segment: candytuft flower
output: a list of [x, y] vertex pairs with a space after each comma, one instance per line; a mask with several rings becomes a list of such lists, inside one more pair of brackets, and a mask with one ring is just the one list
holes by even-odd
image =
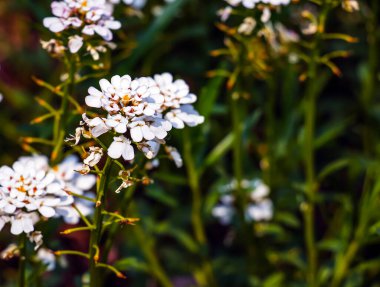
[[[192, 127], [203, 123], [204, 117], [197, 112], [192, 105], [197, 99], [196, 95], [191, 93], [188, 85], [181, 79], [174, 80], [173, 75], [166, 73], [152, 77], [144, 77], [133, 79], [129, 75], [113, 76], [110, 81], [102, 78], [99, 82], [100, 89], [93, 87], [88, 88], [88, 95], [85, 99], [87, 106], [96, 109], [96, 116], [90, 119], [86, 113], [82, 115], [83, 120], [75, 135], [71, 139], [79, 142], [77, 135], [86, 135], [87, 131], [92, 138], [98, 138], [105, 134], [112, 134], [113, 140], [107, 149], [108, 156], [114, 159], [122, 158], [128, 162], [135, 158], [134, 144], [149, 159], [153, 159], [158, 153], [160, 145], [165, 145], [165, 139], [172, 128], [184, 128], [186, 125]], [[101, 155], [93, 152], [85, 159], [81, 173], [88, 173], [94, 159], [100, 160]], [[182, 160], [176, 148], [169, 147], [167, 151], [178, 167], [182, 166]], [[93, 151], [98, 147], [92, 147]]]

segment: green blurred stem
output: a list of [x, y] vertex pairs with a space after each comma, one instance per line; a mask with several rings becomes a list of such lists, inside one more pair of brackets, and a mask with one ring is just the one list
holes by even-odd
[[309, 287], [316, 287], [319, 285], [317, 276], [318, 270], [318, 256], [315, 235], [315, 207], [316, 195], [318, 191], [318, 183], [316, 178], [315, 163], [315, 152], [314, 147], [316, 118], [317, 98], [320, 90], [318, 86], [319, 82], [317, 78], [318, 74], [318, 64], [320, 56], [320, 47], [321, 35], [324, 35], [327, 17], [331, 7], [329, 3], [325, 2], [318, 17], [318, 31], [312, 44], [311, 49], [312, 53], [308, 65], [308, 80], [306, 86], [304, 102], [305, 128], [304, 153], [304, 162], [306, 171], [306, 190], [307, 202], [305, 203], [303, 211], [305, 228], [304, 233], [308, 260], [307, 279]]
[[275, 123], [276, 123], [275, 118], [275, 109], [276, 91], [275, 78], [270, 76], [267, 81], [267, 85], [268, 91], [266, 100], [266, 133], [268, 149], [267, 153], [268, 165], [264, 168], [268, 169], [266, 171], [267, 178], [266, 176], [266, 184], [271, 188], [273, 187], [274, 171], [275, 166], [274, 159], [274, 145]]
[[27, 237], [25, 233], [23, 233], [20, 235], [19, 242], [19, 249], [20, 253], [19, 262], [19, 275], [18, 286], [21, 287], [26, 287], [26, 269], [27, 249]]
[[99, 183], [97, 187], [96, 208], [95, 207], [94, 224], [95, 228], [91, 232], [89, 247], [89, 257], [90, 265], [89, 269], [90, 275], [90, 287], [102, 286], [96, 269], [96, 265], [98, 260], [96, 252], [99, 244], [101, 235], [103, 220], [103, 212], [105, 205], [105, 195], [108, 184], [112, 161], [108, 156], [107, 160], [100, 176]]
[[68, 82], [65, 86], [60, 109], [56, 116], [55, 115], [54, 129], [53, 133], [54, 137], [53, 141], [55, 145], [51, 154], [51, 159], [53, 165], [58, 163], [61, 159], [63, 152], [63, 148], [66, 131], [66, 123], [68, 115], [68, 109], [69, 97], [73, 95], [75, 81], [76, 65], [72, 58], [66, 58], [65, 61], [68, 73]]
[[[102, 261], [106, 262], [110, 251], [113, 245], [113, 243], [117, 234], [120, 229], [120, 225], [118, 224], [113, 224], [108, 234], [104, 245], [102, 257]], [[125, 192], [121, 201], [120, 210], [120, 214], [124, 215], [126, 214], [130, 204], [133, 196], [136, 189], [136, 185], [129, 187]]]
[[157, 256], [154, 251], [154, 239], [146, 235], [142, 227], [138, 224], [133, 227], [133, 231], [139, 244], [142, 251], [145, 257], [148, 262], [150, 269], [156, 279], [159, 283], [160, 286], [165, 287], [171, 287], [173, 286], [169, 278], [160, 264]]
[[308, 200], [304, 208], [305, 233], [305, 237], [308, 260], [308, 270], [307, 279], [310, 287], [317, 286], [317, 249], [315, 239], [315, 196], [317, 192], [317, 187], [315, 169], [314, 146], [315, 128], [316, 102], [317, 94], [315, 93], [316, 89], [316, 78], [315, 80], [317, 65], [313, 59], [309, 67], [309, 80], [306, 91], [305, 102], [305, 131], [304, 152], [305, 150], [304, 158], [306, 173], [306, 193]]
[[369, 126], [368, 112], [372, 105], [375, 94], [375, 89], [377, 81], [378, 69], [379, 52], [377, 30], [378, 26], [379, 0], [373, 0], [371, 7], [369, 10], [370, 14], [370, 17], [368, 17], [367, 27], [368, 49], [368, 70], [363, 81], [363, 86], [361, 98], [365, 115], [365, 125], [363, 129], [363, 142], [364, 150], [367, 155], [370, 155], [374, 146], [373, 141], [374, 139]]
[[[195, 166], [193, 153], [192, 150], [192, 142], [190, 138], [189, 130], [185, 128], [184, 133], [184, 156], [188, 179], [189, 183], [192, 193], [192, 203], [191, 220], [194, 234], [195, 238], [201, 249], [201, 253], [207, 249], [208, 244], [203, 221], [202, 218], [202, 196], [200, 186], [200, 180], [198, 172]], [[209, 287], [216, 286], [216, 281], [213, 272], [212, 266], [206, 254], [201, 254], [202, 264], [197, 273], [198, 280], [201, 286], [205, 286]]]

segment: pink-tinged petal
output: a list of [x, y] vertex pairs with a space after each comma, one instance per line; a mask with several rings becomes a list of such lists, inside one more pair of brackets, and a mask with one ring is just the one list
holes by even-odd
[[82, 30], [82, 33], [88, 35], [94, 35], [95, 31], [94, 33], [94, 28], [91, 26], [87, 26], [89, 25], [85, 26]]
[[123, 142], [117, 141], [113, 141], [115, 142], [112, 142], [108, 149], [107, 153], [111, 158], [116, 159], [120, 158], [123, 152]]
[[83, 38], [79, 36], [73, 36], [75, 37], [70, 37], [68, 44], [70, 52], [73, 53], [77, 53], [79, 50], [83, 45]]
[[43, 20], [43, 25], [51, 31], [55, 33], [58, 33], [66, 29], [66, 25], [59, 19], [55, 17], [48, 17], [44, 19]]
[[140, 142], [143, 138], [143, 137], [142, 133], [141, 128], [140, 126], [137, 126], [135, 127], [130, 130], [131, 138], [136, 142]]
[[117, 30], [121, 28], [121, 23], [118, 21], [112, 20], [108, 20], [110, 21], [106, 21], [106, 23], [105, 23], [107, 28], [114, 30]]
[[108, 28], [100, 26], [95, 26], [94, 29], [97, 34], [101, 36], [104, 40], [108, 41], [112, 40], [112, 33]]

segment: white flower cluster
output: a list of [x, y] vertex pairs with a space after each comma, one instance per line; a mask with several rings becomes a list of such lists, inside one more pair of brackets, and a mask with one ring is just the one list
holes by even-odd
[[[153, 159], [157, 155], [161, 144], [165, 144], [164, 140], [172, 128], [183, 129], [186, 125], [192, 127], [203, 123], [204, 117], [199, 115], [192, 105], [197, 99], [196, 95], [190, 93], [188, 85], [182, 80], [174, 80], [172, 75], [168, 73], [153, 76], [133, 79], [128, 75], [120, 76], [113, 76], [110, 81], [104, 79], [100, 80], [100, 90], [90, 86], [88, 91], [89, 95], [85, 99], [87, 106], [99, 109], [100, 115], [90, 119], [87, 115], [83, 113], [83, 121], [72, 139], [78, 143], [81, 135], [96, 138], [110, 131], [114, 136], [113, 141], [108, 148], [107, 155], [114, 159], [122, 157], [129, 162], [135, 158], [135, 152], [134, 145], [145, 154], [146, 158]], [[98, 163], [103, 154], [103, 150], [99, 147], [90, 147], [89, 155], [84, 161], [84, 171]], [[182, 166], [182, 161], [177, 150], [172, 147], [166, 147], [165, 150], [178, 166]]]
[[292, 1], [290, 0], [225, 0], [228, 4], [235, 7], [235, 6], [242, 5], [246, 8], [253, 9], [251, 8], [255, 8], [256, 5], [261, 3], [264, 4], [276, 6], [283, 5], [287, 5]]
[[[247, 221], [255, 221], [253, 222], [266, 221], [271, 220], [273, 216], [273, 205], [272, 201], [268, 198], [270, 191], [268, 186], [262, 181], [258, 179], [248, 181], [250, 180], [244, 180], [241, 182], [241, 186], [245, 191], [246, 189], [249, 196], [249, 203], [245, 212]], [[222, 190], [223, 194], [220, 199], [221, 203], [215, 206], [212, 211], [212, 215], [218, 219], [222, 225], [226, 225], [230, 224], [236, 212], [234, 205], [235, 198], [231, 195], [231, 191], [237, 188], [237, 184], [236, 179], [229, 184], [225, 186]]]
[[43, 156], [30, 156], [19, 158], [11, 167], [3, 165], [0, 169], [0, 230], [2, 230], [5, 224], [10, 222], [11, 226], [11, 233], [17, 235], [24, 233], [31, 235], [29, 239], [38, 245], [42, 238], [34, 232], [34, 225], [43, 218], [62, 217], [68, 223], [78, 223], [79, 219], [79, 215], [73, 205], [75, 205], [84, 215], [88, 215], [91, 211], [91, 207], [86, 203], [76, 200], [68, 191], [74, 192], [78, 194], [82, 194], [91, 188], [95, 184], [96, 176], [90, 175], [82, 177], [78, 174], [74, 170], [82, 165], [73, 157], [68, 157], [64, 162], [53, 168], [49, 167], [47, 157]]
[[[248, 9], [254, 9], [257, 4], [262, 4], [267, 5], [262, 11], [261, 19], [260, 17], [261, 22], [266, 23], [270, 20], [271, 16], [271, 12], [270, 11], [269, 6], [279, 6], [286, 5], [290, 4], [291, 0], [224, 0], [231, 6], [227, 6], [217, 12], [223, 22], [227, 21], [233, 11], [233, 8], [241, 5]], [[243, 22], [239, 27], [238, 32], [244, 34], [250, 34], [256, 25], [256, 21], [251, 17], [246, 17]]]
[[119, 4], [121, 1], [128, 5], [129, 5], [135, 9], [142, 9], [146, 4], [147, 0], [109, 0], [110, 3], [115, 4]]
[[86, 42], [87, 51], [92, 55], [95, 60], [99, 57], [98, 52], [105, 52], [107, 48], [111, 48], [115, 47], [110, 42], [113, 37], [112, 30], [116, 30], [121, 28], [121, 22], [114, 20], [112, 15], [113, 11], [113, 5], [104, 0], [63, 0], [61, 1], [53, 1], [51, 5], [53, 17], [48, 17], [43, 20], [43, 25], [51, 31], [57, 33], [69, 32], [67, 39], [63, 41], [52, 39], [48, 41], [42, 41], [42, 46], [50, 52], [63, 52], [68, 46], [70, 53], [76, 53], [81, 49], [87, 38], [97, 35], [104, 40], [98, 46], [94, 46]]

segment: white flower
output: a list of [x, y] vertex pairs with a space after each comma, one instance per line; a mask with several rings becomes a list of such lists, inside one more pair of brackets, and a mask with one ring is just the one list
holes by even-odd
[[42, 48], [56, 57], [59, 57], [63, 55], [66, 48], [61, 41], [55, 39], [51, 39], [47, 41], [45, 41], [41, 40], [40, 42], [42, 46]]
[[227, 21], [232, 12], [232, 8], [229, 6], [228, 5], [227, 7], [220, 9], [217, 14], [222, 18], [220, 19], [224, 22]]
[[271, 13], [269, 8], [267, 7], [265, 7], [262, 14], [260, 19], [263, 23], [267, 23], [269, 21], [271, 17]]
[[144, 154], [148, 159], [152, 159], [156, 157], [159, 151], [160, 147], [160, 143], [156, 141], [147, 141], [139, 144], [138, 143], [138, 147]]
[[169, 107], [174, 108], [178, 108], [184, 104], [190, 104], [194, 103], [197, 99], [196, 95], [189, 92], [189, 87], [186, 82], [181, 79], [174, 80], [172, 75], [169, 73], [165, 73], [161, 74], [154, 75], [154, 80], [159, 88], [164, 98], [164, 102], [163, 105], [165, 109]]
[[83, 38], [81, 36], [75, 35], [69, 37], [69, 41], [68, 43], [69, 49], [71, 53], [77, 53], [79, 50], [83, 45]]
[[[53, 1], [51, 5], [52, 12], [55, 17], [48, 17], [43, 20], [43, 25], [51, 31], [55, 33], [58, 33], [68, 29], [81, 30], [82, 33], [86, 35], [93, 35], [97, 34], [106, 41], [111, 41], [113, 36], [111, 30], [116, 30], [121, 28], [121, 24], [119, 21], [115, 21], [112, 15], [112, 10], [105, 0], [65, 0], [63, 1]], [[78, 47], [80, 43], [79, 39], [77, 39], [77, 43], [73, 44], [74, 43], [69, 44], [71, 52], [80, 50]]]
[[133, 160], [134, 158], [134, 150], [130, 140], [129, 140], [123, 136], [118, 136], [120, 137], [114, 137], [114, 141], [113, 141], [108, 149], [108, 154], [111, 158], [116, 159], [123, 157], [125, 161], [126, 160]]
[[[49, 218], [55, 216], [61, 216], [60, 212], [61, 208], [72, 208], [72, 204], [75, 202], [74, 198], [64, 190], [69, 189], [74, 192], [80, 194], [92, 187], [95, 183], [95, 176], [91, 175], [84, 177], [80, 177], [75, 171], [81, 164], [75, 160], [73, 156], [69, 157], [61, 164], [54, 168], [50, 168], [47, 157], [43, 156], [31, 156], [29, 157], [22, 157], [11, 166], [13, 167], [4, 166], [0, 168], [0, 225], [1, 229], [8, 221], [11, 225], [11, 233], [17, 235], [34, 231], [34, 224], [38, 222], [42, 217]], [[39, 243], [38, 232], [29, 236], [37, 236], [33, 241]]]
[[88, 157], [85, 158], [83, 162], [87, 165], [91, 167], [92, 167], [98, 164], [101, 159], [103, 155], [103, 149], [98, 147], [90, 147], [89, 149], [90, 153]]
[[221, 204], [216, 206], [212, 209], [212, 215], [217, 218], [220, 222], [221, 224], [226, 225], [230, 224], [235, 213], [235, 212], [232, 206]]
[[357, 0], [343, 0], [342, 4], [342, 8], [346, 11], [351, 13], [355, 11], [359, 11], [360, 9], [359, 4]]
[[247, 214], [248, 219], [255, 221], [267, 221], [272, 219], [273, 215], [273, 204], [271, 200], [270, 199], [266, 199], [254, 204], [250, 204], [248, 207], [246, 212]]
[[165, 150], [168, 154], [170, 159], [174, 161], [174, 162], [177, 167], [178, 168], [182, 167], [183, 163], [182, 157], [181, 156], [177, 149], [173, 147], [167, 146], [165, 146]]
[[92, 119], [87, 118], [86, 114], [83, 114], [82, 117], [85, 123], [89, 126], [91, 135], [95, 138], [96, 138], [109, 131], [111, 129], [105, 124], [105, 120], [99, 117], [96, 117]]
[[243, 22], [238, 28], [238, 32], [239, 34], [250, 35], [256, 26], [256, 22], [254, 18], [250, 17], [246, 17], [243, 21]]
[[19, 249], [17, 245], [13, 243], [10, 243], [0, 254], [0, 258], [4, 260], [9, 260], [20, 255], [20, 253]]
[[254, 180], [252, 184], [253, 189], [250, 194], [251, 200], [256, 201], [258, 201], [268, 196], [270, 192], [269, 188], [263, 181], [259, 180]]
[[[93, 197], [93, 193], [87, 192], [93, 188], [96, 182], [96, 175], [81, 175], [76, 171], [81, 168], [81, 164], [76, 156], [72, 155], [73, 156], [66, 157], [65, 160], [53, 169], [58, 179], [64, 187], [65, 191], [72, 192], [79, 195], [84, 195], [88, 197]], [[80, 217], [77, 211], [72, 205], [75, 204], [76, 208], [85, 216], [91, 214], [93, 210], [93, 203], [79, 198], [75, 198], [66, 192], [64, 196], [62, 196], [61, 200], [57, 205], [56, 209], [57, 215], [63, 218], [66, 223], [71, 224], [78, 224]], [[90, 165], [95, 163], [103, 153], [102, 148], [90, 147], [90, 151], [93, 155], [91, 160], [86, 161], [87, 157], [84, 162]]]
[[174, 128], [179, 129], [185, 128], [185, 124], [191, 127], [193, 127], [203, 123], [204, 121], [204, 117], [199, 115], [199, 114], [194, 108], [192, 105], [184, 105], [177, 109], [172, 110], [165, 115], [165, 119], [167, 119], [172, 124]]
[[47, 271], [51, 271], [55, 269], [56, 261], [56, 259], [54, 253], [50, 250], [46, 248], [40, 248], [37, 253], [37, 257], [45, 266], [46, 264], [46, 269]]
[[33, 231], [35, 232], [28, 233], [27, 236], [28, 237], [30, 242], [35, 244], [34, 250], [37, 250], [43, 243], [43, 236], [41, 232], [39, 231]]
[[11, 233], [15, 235], [18, 235], [24, 232], [25, 233], [29, 233], [33, 231], [34, 231], [34, 223], [35, 223], [33, 214], [20, 212], [14, 216], [11, 217]]

